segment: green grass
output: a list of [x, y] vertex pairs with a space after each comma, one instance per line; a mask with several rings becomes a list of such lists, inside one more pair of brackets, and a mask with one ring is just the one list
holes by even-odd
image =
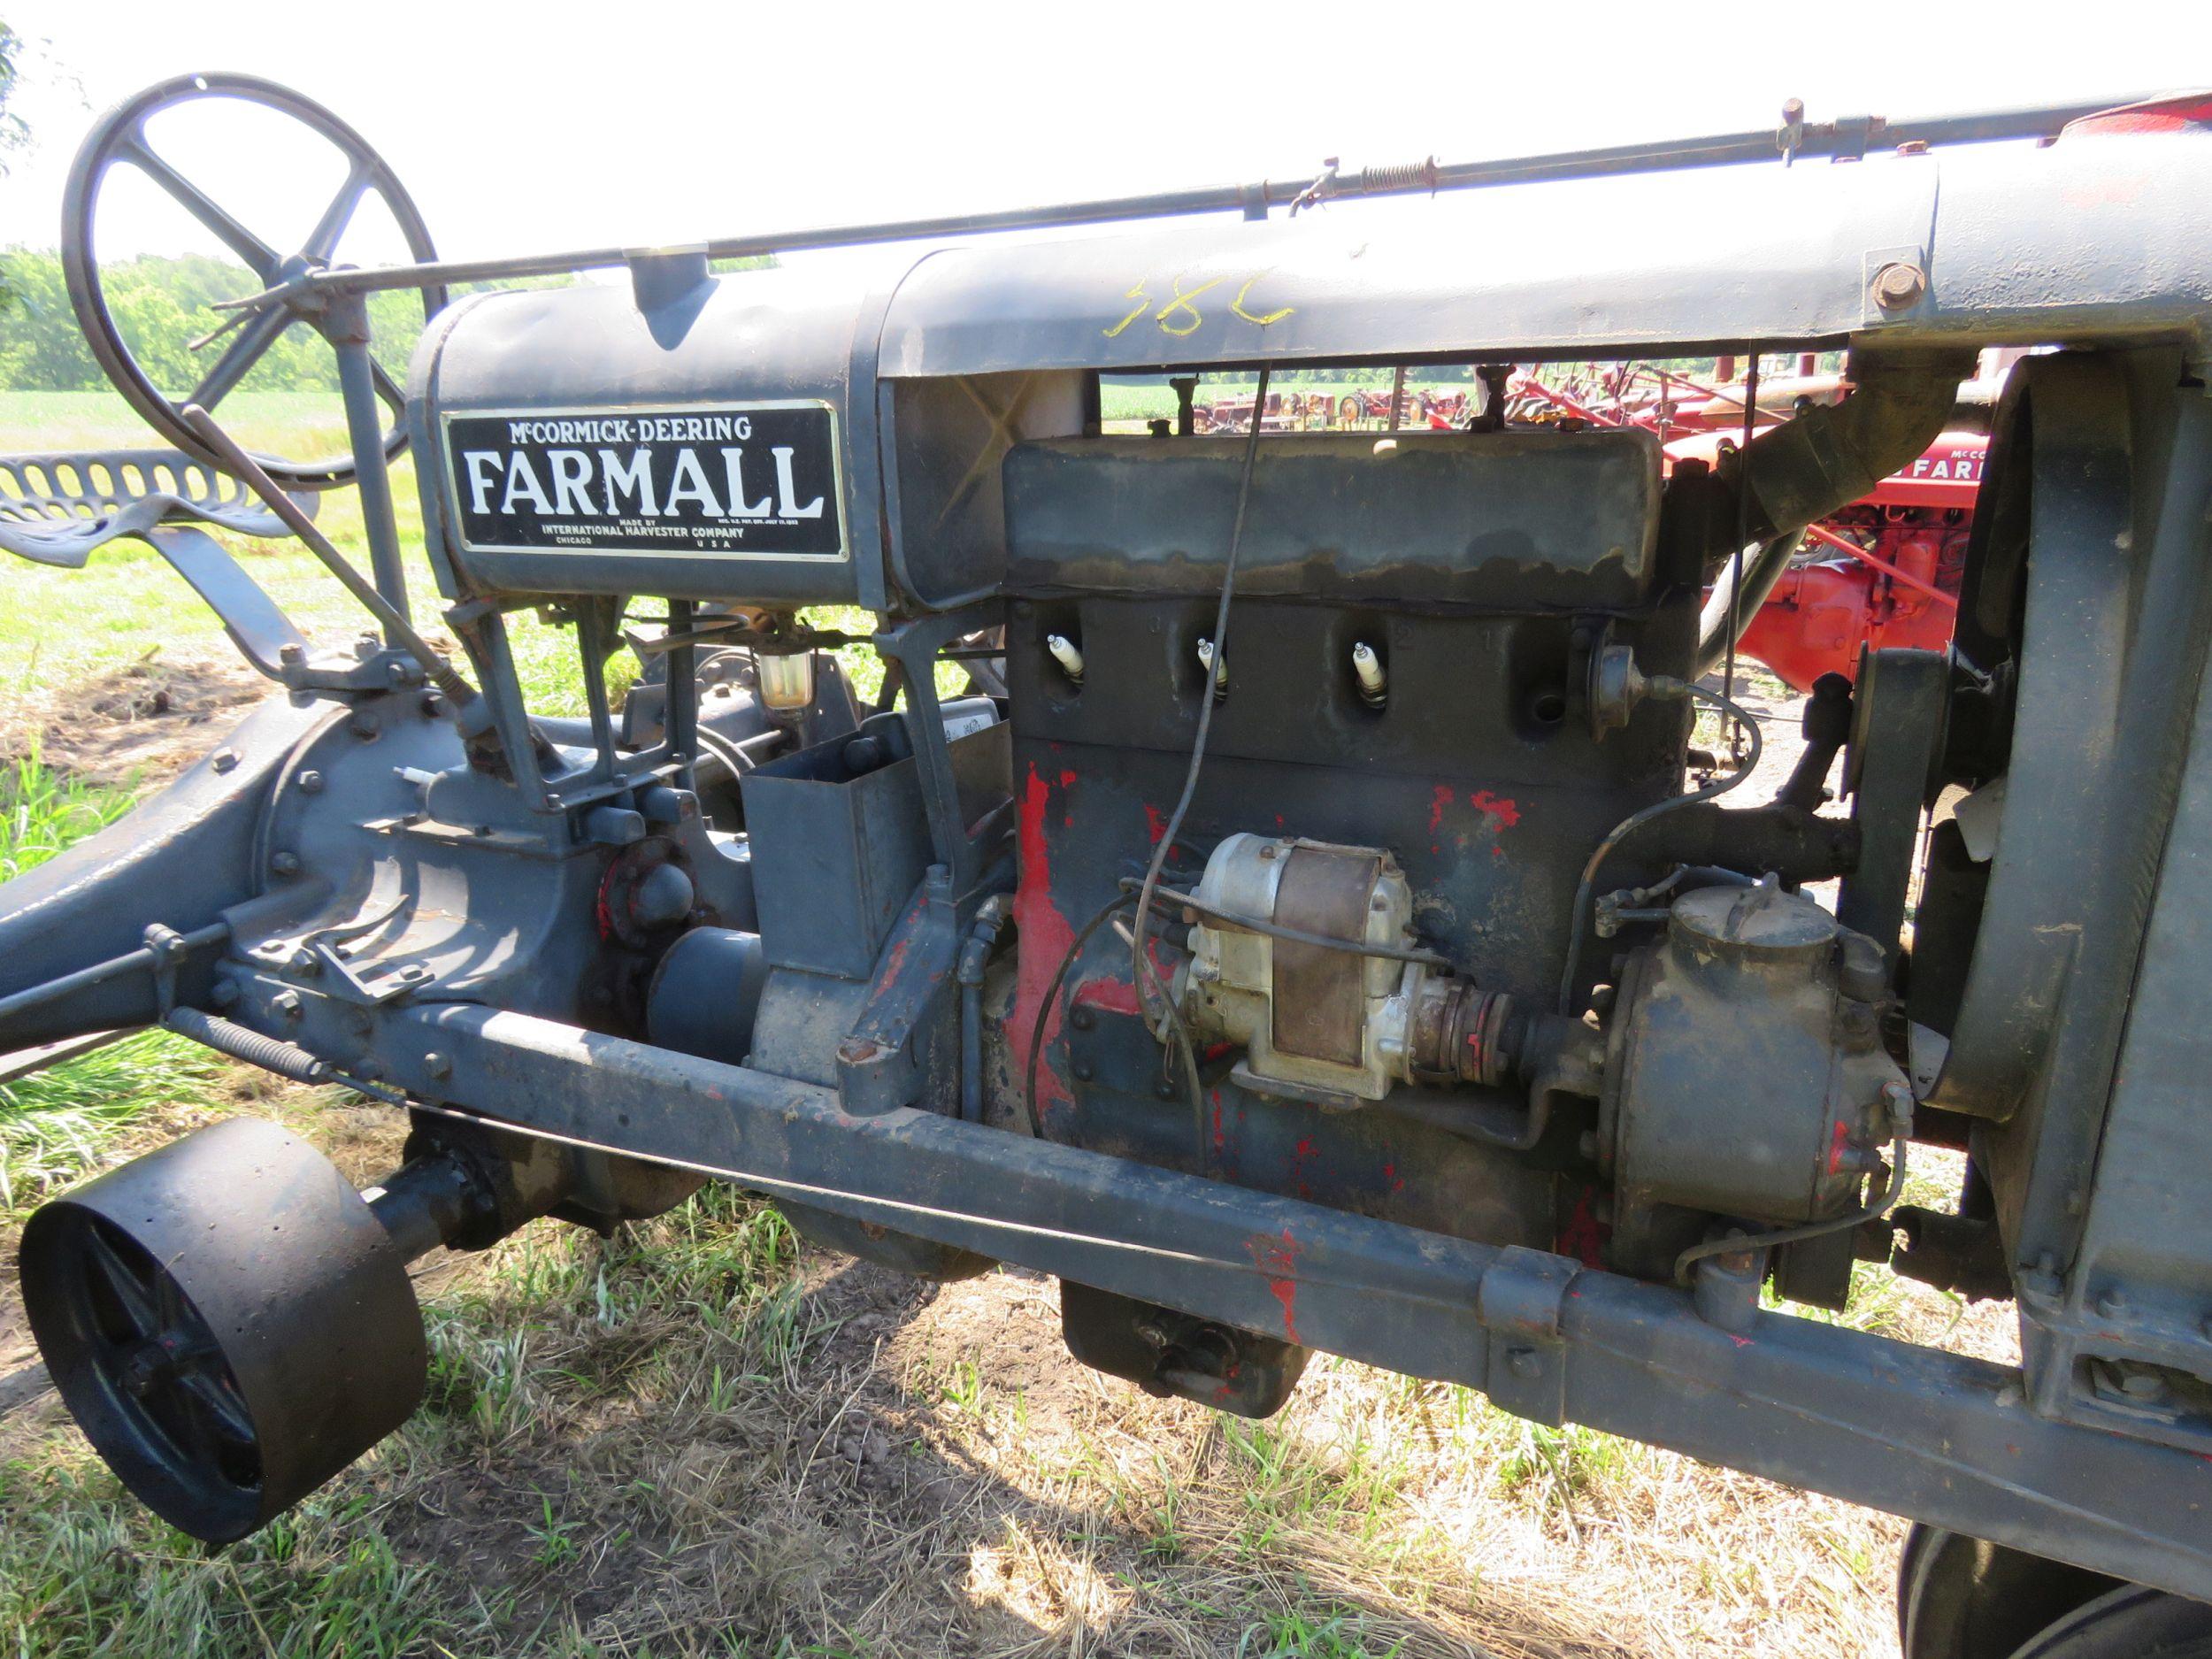
[[111, 824], [128, 811], [133, 798], [127, 790], [103, 790], [59, 774], [43, 764], [36, 749], [0, 770], [0, 880], [11, 879], [42, 864], [76, 841]]
[[[161, 1106], [203, 1101], [219, 1069], [196, 1047], [160, 1031], [142, 1033], [0, 1087], [0, 1216], [17, 1220], [46, 1195], [106, 1161], [115, 1143], [138, 1128]], [[128, 791], [95, 789], [58, 775], [33, 752], [0, 771], [0, 880], [21, 874], [119, 818], [131, 804]]]

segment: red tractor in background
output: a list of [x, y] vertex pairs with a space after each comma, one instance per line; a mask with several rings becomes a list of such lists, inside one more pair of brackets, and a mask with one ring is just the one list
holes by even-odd
[[[1987, 449], [1986, 414], [2016, 351], [1985, 351], [1976, 379], [1961, 386], [1961, 419], [1917, 458], [1864, 497], [1808, 528], [1803, 544], [1761, 600], [1738, 648], [1801, 693], [1825, 672], [1854, 677], [1863, 647], [1943, 648], [1951, 638], [1973, 514]], [[1660, 434], [1669, 460], [1714, 459], [1721, 445], [1740, 438], [1746, 395], [1731, 357], [1716, 362], [1716, 388], [1656, 367], [1634, 368], [1585, 387], [1569, 379], [1564, 389], [1531, 373], [1515, 375], [1509, 392], [1515, 417], [1645, 426]], [[1838, 402], [1847, 390], [1840, 374], [1820, 372], [1814, 354], [1803, 354], [1792, 375], [1762, 377], [1755, 423], [1763, 429], [1809, 403]]]

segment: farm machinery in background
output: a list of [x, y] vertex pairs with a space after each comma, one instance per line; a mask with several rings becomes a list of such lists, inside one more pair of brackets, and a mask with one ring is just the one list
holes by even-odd
[[[2201, 1014], [2212, 895], [2212, 99], [1813, 125], [1641, 147], [627, 250], [442, 262], [389, 168], [327, 110], [252, 77], [184, 75], [103, 117], [70, 175], [63, 262], [89, 349], [183, 461], [41, 457], [0, 471], [0, 546], [64, 566], [186, 520], [266, 512], [309, 547], [378, 625], [349, 650], [317, 650], [211, 536], [162, 547], [278, 690], [209, 757], [126, 819], [0, 887], [0, 1048], [151, 1025], [296, 1080], [342, 1084], [408, 1120], [400, 1164], [365, 1191], [281, 1126], [242, 1118], [197, 1131], [48, 1201], [21, 1234], [25, 1310], [63, 1399], [132, 1492], [198, 1538], [242, 1538], [338, 1473], [415, 1409], [429, 1365], [409, 1263], [551, 1220], [611, 1230], [726, 1181], [771, 1198], [809, 1239], [938, 1279], [1011, 1263], [1057, 1278], [1070, 1353], [1139, 1387], [1249, 1417], [1280, 1409], [1317, 1350], [1464, 1385], [1550, 1428], [1574, 1422], [1916, 1518], [1900, 1579], [1905, 1659], [2119, 1659], [2212, 1642], [2212, 1025]], [[1862, 601], [1856, 683], [1824, 680], [1789, 779], [1755, 802], [1760, 723], [1706, 677], [1770, 588], [1806, 534], [1959, 619], [1940, 647], [1895, 643], [1901, 612]], [[196, 388], [158, 384], [108, 306], [95, 221], [113, 171], [150, 176], [256, 274]], [[205, 98], [272, 108], [341, 151], [346, 182], [294, 250], [270, 247], [160, 157], [162, 120]], [[352, 442], [342, 458], [248, 454], [215, 409], [289, 329], [332, 349]], [[2007, 1365], [1814, 1318], [1884, 1272], [2014, 1305], [2022, 1360]], [[1631, 366], [1577, 377], [1599, 334], [1618, 355], [1846, 352], [1843, 375], [1762, 379], [1749, 441], [1726, 389]], [[1376, 364], [1474, 364], [1477, 403], [1374, 405], [1270, 400], [1276, 371], [1338, 382]], [[449, 659], [416, 626], [388, 464], [410, 445]], [[529, 613], [572, 647], [584, 716], [532, 707], [511, 621]], [[944, 240], [883, 271], [715, 268], [746, 255]], [[408, 235], [406, 263], [350, 266], [338, 234], [373, 189]], [[373, 359], [369, 296], [403, 296], [426, 320], [403, 381]], [[1106, 385], [1166, 376], [1179, 396], [1153, 436], [1109, 426]], [[357, 485], [369, 572], [331, 544], [296, 495]], [[1985, 426], [1955, 424], [1980, 349], [2025, 342]], [[1254, 375], [1243, 431], [1198, 432], [1198, 383]], [[857, 703], [832, 648], [866, 643], [899, 696]], [[1416, 197], [1358, 216], [1270, 215], [1333, 190]], [[1732, 771], [1691, 746], [1703, 710], [1745, 736]], [[1564, 280], [1542, 227], [1602, 223]], [[627, 278], [465, 294], [453, 286], [594, 270]], [[824, 606], [874, 618], [864, 637], [817, 626]], [[1935, 492], [1986, 470], [1978, 511]], [[1109, 220], [1113, 234], [993, 237]]]
[[[1981, 354], [1976, 379], [1962, 385], [1958, 417], [1922, 454], [1857, 500], [1806, 528], [1802, 541], [1746, 580], [1740, 603], [1754, 615], [1738, 640], [1739, 655], [1762, 664], [1801, 694], [1825, 672], [1855, 678], [1862, 649], [1888, 647], [1941, 650], [1950, 640], [1987, 445], [1987, 421], [2005, 371], [2023, 352], [1993, 348]], [[1632, 427], [1657, 433], [1670, 461], [1691, 457], [1709, 465], [1740, 438], [1750, 380], [1736, 378], [1736, 358], [1722, 355], [1709, 378], [1660, 365], [1542, 365], [1502, 380], [1502, 403], [1486, 408], [1481, 389], [1408, 384], [1403, 371], [1390, 384], [1271, 391], [1263, 419], [1269, 431], [1452, 429], [1489, 418], [1512, 425]], [[1817, 353], [1795, 356], [1793, 373], [1760, 378], [1754, 431], [1764, 431], [1808, 404], [1838, 403], [1848, 389], [1839, 370], [1822, 371]], [[1228, 394], [1194, 407], [1196, 432], [1242, 431], [1253, 418], [1254, 397]]]

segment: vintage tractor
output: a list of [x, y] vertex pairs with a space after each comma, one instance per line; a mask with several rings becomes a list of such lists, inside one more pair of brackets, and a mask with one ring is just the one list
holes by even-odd
[[[734, 1181], [836, 1247], [941, 1278], [1014, 1262], [1056, 1277], [1075, 1357], [1146, 1387], [1255, 1415], [1279, 1409], [1317, 1348], [1471, 1386], [1540, 1424], [1584, 1423], [1917, 1518], [1901, 1590], [1909, 1659], [2203, 1653], [2212, 1639], [2212, 1031], [2200, 1009], [2212, 895], [2212, 104], [2201, 97], [1886, 124], [1862, 119], [1536, 160], [1426, 165], [995, 215], [508, 259], [440, 262], [397, 182], [349, 127], [282, 88], [212, 73], [155, 86], [96, 126], [72, 175], [65, 263], [91, 348], [195, 480], [131, 463], [35, 465], [0, 542], [61, 564], [234, 505], [220, 471], [319, 553], [376, 627], [354, 650], [316, 650], [217, 549], [193, 580], [282, 693], [132, 818], [0, 889], [0, 1048], [155, 1024], [291, 1078], [346, 1084], [409, 1118], [406, 1161], [365, 1193], [278, 1126], [232, 1119], [89, 1180], [31, 1217], [19, 1253], [28, 1317], [86, 1434], [150, 1507], [211, 1540], [260, 1527], [404, 1419], [425, 1382], [410, 1260], [485, 1245], [540, 1217], [606, 1228]], [[2030, 344], [1991, 417], [1982, 500], [1965, 544], [1913, 551], [1932, 580], [1959, 558], [1958, 628], [1942, 650], [1878, 641], [1852, 685], [1813, 699], [1804, 760], [1770, 799], [1744, 801], [1758, 728], [1696, 674], [1726, 646], [1703, 595], [1873, 495], [1951, 426], [1978, 349]], [[1791, 411], [1708, 465], [1635, 424], [1311, 432], [1263, 421], [1272, 369], [1573, 360], [1841, 349], [1848, 391]], [[157, 385], [109, 311], [94, 234], [103, 188], [119, 167], [144, 172], [233, 248], [257, 280], [197, 388]], [[268, 104], [341, 149], [346, 182], [299, 250], [271, 247], [163, 158], [148, 118], [221, 97]], [[296, 327], [332, 347], [354, 441], [347, 458], [247, 454], [218, 411], [255, 356]], [[1858, 1263], [2015, 1304], [2024, 1361], [2001, 1366], [1792, 1313], [1845, 1302]], [[1243, 432], [1104, 433], [1101, 376], [1257, 373]], [[589, 712], [557, 720], [526, 704], [508, 619], [528, 610], [572, 633]], [[412, 619], [387, 465], [411, 443], [450, 664]], [[867, 286], [803, 268], [717, 272], [733, 256], [950, 237]], [[808, 607], [864, 608], [893, 696], [857, 705]], [[411, 263], [335, 265], [336, 229], [374, 191], [409, 234]], [[374, 359], [367, 296], [414, 295], [427, 319], [403, 385]], [[353, 570], [295, 497], [346, 483], [360, 490], [373, 571]], [[1927, 1146], [1965, 1151], [1952, 1203], [1900, 1207], [1908, 1164]], [[1700, 711], [1744, 733], [1740, 763], [1690, 771]], [[1537, 227], [1605, 224], [1564, 279]], [[452, 285], [588, 270], [618, 278], [447, 297]], [[1110, 219], [1148, 222], [1072, 241], [979, 234]], [[625, 649], [653, 665], [618, 699], [604, 669]], [[1340, 224], [1328, 195], [1409, 196]]]

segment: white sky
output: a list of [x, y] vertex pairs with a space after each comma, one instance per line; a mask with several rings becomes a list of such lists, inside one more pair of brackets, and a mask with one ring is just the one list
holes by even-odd
[[[1203, 5], [1187, 0], [1103, 0], [1079, 4], [859, 6], [826, 0], [705, 4], [383, 0], [319, 8], [273, 0], [0, 0], [0, 14], [41, 46], [20, 103], [37, 144], [0, 186], [0, 244], [53, 245], [68, 160], [96, 111], [150, 81], [187, 70], [239, 69], [282, 81], [335, 109], [392, 160], [448, 257], [691, 240], [718, 234], [996, 206], [1168, 186], [1310, 175], [1329, 153], [1347, 165], [1471, 158], [1767, 127], [1793, 94], [1816, 119], [1872, 111], [1896, 118], [2212, 83], [2212, 4], [2201, 0], [1875, 4], [1818, 0], [1485, 4]], [[235, 126], [176, 133], [174, 158], [198, 183], [272, 239], [321, 206], [328, 184], [297, 154]], [[180, 219], [144, 192], [118, 193], [103, 211], [103, 252], [174, 251], [192, 243]], [[380, 250], [353, 243], [345, 257], [365, 263]]]

